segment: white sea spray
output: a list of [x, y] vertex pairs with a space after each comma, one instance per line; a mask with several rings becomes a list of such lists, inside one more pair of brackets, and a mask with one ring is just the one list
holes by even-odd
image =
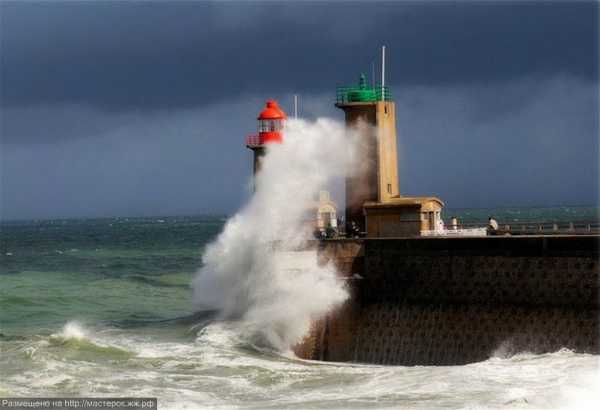
[[228, 220], [218, 238], [206, 248], [203, 257], [203, 265], [193, 282], [194, 300], [197, 307], [217, 308], [225, 319], [239, 319], [255, 343], [262, 343], [280, 350], [286, 350], [308, 332], [311, 321], [320, 317], [345, 300], [347, 294], [332, 265], [318, 266], [316, 251], [297, 252], [313, 234], [308, 219], [317, 217], [311, 214], [318, 192], [334, 180], [343, 176], [353, 167], [356, 136], [346, 130], [342, 124], [328, 119], [319, 119], [314, 122], [291, 120], [286, 126], [284, 144], [272, 144], [262, 162], [262, 168], [255, 179], [256, 191], [248, 204]]

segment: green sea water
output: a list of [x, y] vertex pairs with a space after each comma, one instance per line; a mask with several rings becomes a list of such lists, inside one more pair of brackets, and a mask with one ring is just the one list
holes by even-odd
[[[258, 350], [241, 339], [234, 324], [215, 320], [211, 313], [194, 312], [190, 282], [202, 264], [202, 249], [222, 231], [226, 216], [200, 216], [193, 217], [113, 218], [79, 220], [12, 221], [0, 224], [0, 396], [106, 395], [159, 397], [160, 408], [576, 408], [598, 398], [596, 390], [599, 386], [597, 357], [564, 351], [542, 356], [524, 355], [510, 358], [496, 357], [479, 364], [442, 368], [412, 368], [305, 362], [276, 352]], [[589, 221], [598, 219], [598, 207], [563, 207], [480, 210], [452, 210], [448, 212], [464, 221], [485, 223], [489, 214], [501, 221]]]
[[192, 313], [190, 299], [190, 279], [200, 265], [203, 247], [222, 230], [224, 217], [164, 217], [160, 218], [128, 218], [72, 220], [24, 221], [3, 224], [0, 263], [0, 331], [36, 332], [40, 328], [54, 328], [67, 320], [74, 319], [97, 322], [124, 323], [142, 320], [162, 320]]

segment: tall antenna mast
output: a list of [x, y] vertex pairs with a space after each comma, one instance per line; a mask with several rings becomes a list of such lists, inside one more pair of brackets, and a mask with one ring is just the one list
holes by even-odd
[[381, 94], [381, 101], [385, 101], [385, 52], [385, 46], [382, 46], [382, 67]]
[[294, 98], [294, 118], [297, 119], [298, 117], [298, 97], [295, 93]]

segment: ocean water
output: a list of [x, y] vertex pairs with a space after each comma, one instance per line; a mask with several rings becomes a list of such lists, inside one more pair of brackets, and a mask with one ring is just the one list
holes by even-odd
[[[0, 228], [0, 396], [135, 396], [158, 397], [160, 409], [397, 409], [597, 409], [600, 402], [600, 364], [598, 356], [579, 354], [564, 350], [545, 355], [521, 354], [509, 357], [495, 351], [488, 360], [463, 366], [431, 367], [378, 366], [363, 364], [323, 363], [301, 360], [288, 353], [257, 347], [244, 337], [238, 322], [217, 320], [213, 311], [194, 311], [190, 283], [200, 266], [203, 248], [221, 231], [226, 217], [168, 217], [4, 222]], [[463, 220], [486, 222], [489, 214], [501, 221], [517, 220], [597, 221], [598, 208], [566, 207], [451, 211]]]

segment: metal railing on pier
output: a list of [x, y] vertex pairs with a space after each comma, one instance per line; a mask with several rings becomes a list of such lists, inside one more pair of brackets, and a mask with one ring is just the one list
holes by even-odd
[[[600, 234], [600, 221], [594, 221], [557, 222], [548, 221], [544, 222], [528, 221], [498, 222], [498, 230], [489, 232], [492, 234], [499, 235], [555, 235], [559, 234], [564, 235], [575, 235], [596, 234]], [[445, 230], [456, 230], [480, 228], [488, 228], [487, 224], [479, 223], [463, 223], [455, 225], [446, 225]]]
[[527, 235], [545, 235], [560, 234], [577, 235], [596, 234], [600, 233], [600, 221], [578, 221], [576, 222], [513, 222], [506, 224], [500, 224], [496, 234]]
[[[556, 222], [540, 222], [524, 221], [504, 223], [499, 223], [498, 229], [494, 231], [489, 229], [487, 224], [481, 222], [465, 223], [459, 223], [455, 225], [446, 225], [442, 231], [421, 231], [421, 236], [472, 236], [499, 235], [596, 235], [600, 234], [600, 221], [594, 221]], [[357, 238], [366, 237], [366, 232], [347, 232], [341, 227], [336, 229], [327, 235], [323, 234], [322, 238], [351, 237]]]

